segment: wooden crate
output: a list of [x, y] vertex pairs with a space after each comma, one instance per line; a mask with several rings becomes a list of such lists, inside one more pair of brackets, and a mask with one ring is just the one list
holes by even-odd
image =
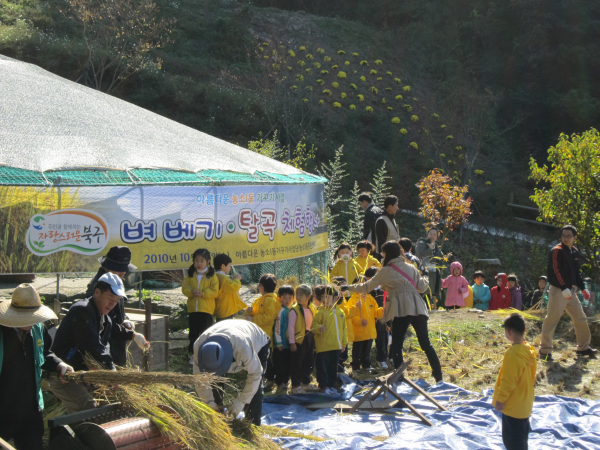
[[[150, 371], [161, 370], [168, 370], [169, 342], [169, 317], [166, 315], [153, 314], [151, 317], [151, 324], [149, 341], [151, 342], [150, 357]], [[132, 309], [126, 308], [125, 311], [130, 321], [134, 323], [136, 332], [142, 333], [148, 339], [147, 332], [145, 311], [140, 309]], [[127, 350], [128, 354], [128, 361], [137, 366], [144, 368], [144, 355], [140, 348], [132, 341], [128, 346]]]

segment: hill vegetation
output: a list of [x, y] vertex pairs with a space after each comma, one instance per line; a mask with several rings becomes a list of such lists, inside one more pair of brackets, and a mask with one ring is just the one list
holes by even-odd
[[[527, 179], [529, 156], [545, 161], [546, 150], [556, 142], [560, 133], [580, 132], [596, 124], [600, 116], [600, 86], [593, 81], [600, 78], [600, 4], [594, 2], [556, 3], [539, 0], [516, 0], [500, 3], [479, 0], [377, 1], [258, 0], [254, 2], [207, 0], [157, 0], [147, 13], [168, 32], [168, 39], [155, 39], [134, 69], [115, 86], [101, 81], [95, 87], [194, 128], [241, 145], [258, 138], [271, 139], [276, 131], [283, 150], [303, 142], [317, 150], [306, 169], [313, 172], [322, 162], [332, 160], [336, 149], [342, 144], [349, 175], [342, 182], [343, 192], [349, 192], [357, 180], [359, 189], [366, 189], [385, 160], [392, 189], [400, 198], [402, 208], [418, 209], [416, 182], [435, 166], [468, 187], [477, 213], [499, 220], [513, 215], [506, 205], [511, 191], [516, 203], [528, 204], [534, 183]], [[72, 5], [82, 2], [59, 0], [1, 0], [0, 5], [0, 53], [35, 64], [64, 77], [93, 86], [86, 60], [90, 56], [82, 21], [74, 20]], [[145, 0], [128, 0], [132, 6]]]

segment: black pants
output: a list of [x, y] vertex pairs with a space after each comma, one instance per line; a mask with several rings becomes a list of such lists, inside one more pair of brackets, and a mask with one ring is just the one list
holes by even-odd
[[340, 350], [333, 350], [329, 351], [317, 353], [316, 358], [317, 379], [320, 389], [329, 388], [334, 388], [337, 381], [337, 371], [338, 361], [340, 357]]
[[530, 423], [529, 418], [523, 419], [518, 419], [502, 414], [502, 437], [506, 450], [528, 450], [528, 437], [530, 430]]
[[346, 345], [346, 347], [344, 351], [339, 353], [337, 369], [338, 374], [339, 373], [343, 373], [345, 370], [344, 363], [347, 361], [348, 357], [348, 345]]
[[13, 440], [14, 445], [17, 450], [43, 450], [43, 445], [44, 425], [42, 412], [36, 409], [31, 414], [27, 420], [5, 421], [0, 425], [0, 437], [6, 441]]
[[279, 386], [287, 386], [290, 379], [290, 369], [289, 365], [291, 352], [290, 349], [281, 349], [275, 348], [273, 351], [273, 366], [275, 374], [275, 383]]
[[[264, 394], [263, 391], [263, 379], [261, 378], [258, 389], [248, 405], [244, 408], [245, 418], [257, 426], [261, 426], [262, 406]], [[263, 378], [269, 356], [270, 348], [270, 341], [257, 353], [263, 370]]]
[[266, 369], [265, 374], [264, 376], [267, 381], [274, 382], [275, 380], [275, 371], [273, 363], [273, 353], [271, 353], [266, 362]]
[[233, 319], [234, 316], [233, 315], [229, 315], [231, 316], [220, 318], [216, 318], [216, 322], [219, 322], [224, 320]]
[[378, 362], [385, 362], [388, 357], [388, 334], [387, 329], [382, 330], [378, 329], [376, 338], [375, 342], [377, 353], [376, 357]]
[[442, 371], [440, 362], [436, 352], [429, 339], [427, 321], [428, 323], [428, 316], [422, 315], [417, 316], [411, 316], [397, 317], [393, 319], [392, 328], [392, 351], [394, 366], [397, 369], [403, 362], [403, 345], [408, 326], [412, 325], [417, 337], [420, 346], [427, 357], [432, 370], [433, 377], [439, 382], [442, 378]]
[[193, 355], [193, 347], [195, 342], [201, 334], [213, 325], [213, 315], [211, 314], [199, 312], [194, 312], [189, 314], [189, 340], [188, 353]]
[[363, 369], [367, 369], [371, 367], [371, 359], [370, 355], [372, 346], [373, 339], [361, 341], [356, 341], [353, 343], [352, 356], [352, 361], [351, 365], [353, 370], [358, 370], [362, 367]]
[[297, 351], [290, 354], [290, 372], [292, 384], [292, 387], [297, 387], [303, 384], [310, 384], [312, 371], [313, 371], [315, 362], [315, 345], [314, 336], [311, 332], [307, 332], [302, 343], [303, 344], [297, 344]]

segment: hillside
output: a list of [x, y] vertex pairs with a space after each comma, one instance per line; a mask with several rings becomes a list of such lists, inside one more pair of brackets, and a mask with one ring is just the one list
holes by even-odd
[[[520, 0], [501, 6], [479, 1], [375, 2], [328, 2], [327, 10], [318, 2], [284, 2], [262, 0], [251, 5], [240, 2], [158, 0], [160, 16], [177, 19], [171, 33], [172, 44], [152, 51], [150, 56], [162, 58], [161, 70], [139, 72], [112, 94], [177, 121], [240, 145], [277, 131], [283, 146], [294, 145], [304, 137], [318, 148], [316, 161], [308, 170], [314, 170], [319, 163], [330, 159], [335, 149], [343, 144], [350, 175], [344, 181], [348, 191], [356, 178], [361, 188], [367, 188], [374, 172], [387, 160], [393, 190], [401, 199], [401, 207], [414, 209], [417, 205], [415, 182], [432, 167], [440, 167], [462, 184], [469, 183], [479, 212], [499, 219], [512, 215], [505, 204], [511, 191], [515, 192], [515, 203], [527, 203], [531, 185], [527, 180], [527, 161], [531, 154], [541, 159], [560, 132], [577, 132], [598, 122], [597, 84], [580, 82], [599, 78], [600, 58], [591, 48], [597, 40], [600, 7], [580, 5], [566, 11], [535, 0]], [[66, 78], [78, 79], [84, 47], [80, 27], [59, 12], [67, 5], [59, 0], [5, 0], [0, 3], [0, 53], [39, 65]], [[310, 66], [289, 65], [294, 70], [284, 73], [292, 58], [295, 63], [309, 55], [329, 73], [323, 76], [316, 69], [300, 83], [289, 83]], [[346, 79], [336, 78], [346, 60], [352, 65]], [[271, 70], [276, 58], [287, 59], [278, 71]], [[564, 13], [570, 18], [574, 26], [562, 27]], [[563, 62], [575, 52], [577, 59], [565, 67]], [[265, 52], [279, 51], [277, 58]], [[337, 79], [340, 88], [330, 87]], [[367, 78], [361, 87], [359, 76]], [[364, 101], [355, 98], [361, 91]], [[359, 85], [354, 93], [350, 84]], [[308, 86], [315, 88], [306, 96]], [[268, 7], [285, 7], [294, 11]]]

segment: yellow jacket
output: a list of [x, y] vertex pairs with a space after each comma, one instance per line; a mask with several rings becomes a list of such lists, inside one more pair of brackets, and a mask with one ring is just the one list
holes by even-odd
[[246, 304], [241, 299], [238, 293], [241, 287], [241, 280], [230, 280], [229, 276], [222, 272], [217, 272], [216, 275], [219, 281], [219, 292], [216, 298], [215, 314], [218, 319], [232, 316], [241, 310], [246, 309]]
[[353, 304], [349, 304], [349, 300], [343, 299], [339, 306], [344, 313], [346, 319], [346, 323], [347, 335], [348, 342], [355, 342], [354, 333], [354, 329], [352, 323], [353, 318], [359, 314], [357, 307]]
[[[340, 350], [348, 344], [347, 336], [346, 323], [344, 313], [339, 306], [335, 306], [332, 310], [321, 306], [317, 311], [312, 323], [311, 329], [315, 337], [316, 352], [319, 353], [334, 350]], [[320, 329], [321, 325], [325, 325], [325, 330], [322, 335]]]
[[271, 339], [272, 344], [273, 342], [273, 327], [281, 306], [281, 304], [277, 297], [277, 293], [267, 293], [253, 301], [251, 317], [253, 317], [253, 323], [257, 324]]
[[469, 292], [469, 294], [467, 298], [465, 298], [465, 308], [473, 308], [473, 303], [474, 299], [473, 294], [473, 290], [471, 286], [468, 286]]
[[505, 354], [495, 387], [492, 402], [493, 406], [498, 401], [504, 404], [503, 413], [508, 416], [519, 419], [524, 419], [530, 417], [532, 410], [535, 395], [534, 391], [534, 387], [537, 365], [537, 354], [534, 348], [526, 342], [522, 344], [513, 344]]
[[[216, 274], [209, 278], [203, 276], [200, 283], [195, 275], [192, 277], [186, 276], [182, 284], [182, 293], [188, 298], [187, 303], [188, 313], [199, 312], [214, 314], [215, 308], [215, 299], [219, 290], [219, 281]], [[196, 290], [201, 291], [203, 295], [201, 298], [193, 295], [191, 290]]]
[[[353, 342], [363, 341], [377, 338], [376, 323], [376, 319], [380, 319], [383, 314], [383, 308], [378, 306], [377, 302], [372, 296], [367, 294], [365, 298], [362, 301], [362, 307], [359, 313], [352, 319], [353, 331]], [[361, 295], [354, 293], [348, 303], [356, 308], [356, 304], [360, 298]], [[362, 319], [367, 319], [367, 326], [362, 325]]]
[[360, 267], [355, 261], [354, 259], [350, 259], [347, 264], [340, 259], [338, 259], [336, 263], [332, 269], [330, 275], [331, 278], [339, 276], [344, 277], [349, 285], [353, 284], [354, 279], [359, 275], [362, 274]]
[[[295, 344], [301, 345], [303, 341], [306, 333], [306, 323], [304, 315], [303, 307], [297, 303], [294, 303], [291, 308], [296, 314], [296, 320], [294, 334]], [[317, 309], [311, 302], [308, 306], [308, 308], [312, 313], [313, 320], [317, 313]]]
[[354, 259], [355, 263], [359, 266], [360, 270], [359, 274], [363, 274], [368, 268], [372, 267], [376, 267], [381, 268], [381, 264], [376, 258], [369, 254], [367, 257], [358, 256]]

